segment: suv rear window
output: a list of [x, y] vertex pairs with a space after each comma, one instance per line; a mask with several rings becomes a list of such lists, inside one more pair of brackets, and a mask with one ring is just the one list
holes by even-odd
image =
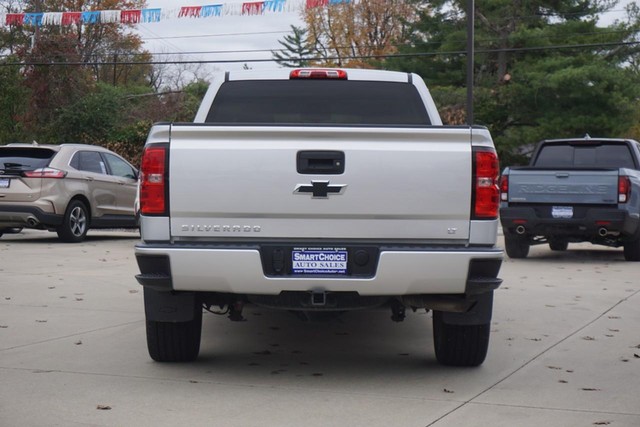
[[336, 80], [262, 80], [260, 81], [233, 81], [224, 83], [217, 94], [206, 119], [207, 123], [252, 124], [324, 124], [347, 125], [429, 125], [430, 121], [423, 103], [416, 88], [409, 83]]
[[573, 145], [565, 143], [561, 144], [548, 144], [543, 146], [537, 156], [535, 163], [535, 167], [570, 168], [629, 168], [634, 169], [637, 167], [634, 162], [632, 154], [628, 146], [624, 143], [614, 144], [609, 143], [605, 144]]
[[5, 170], [13, 170], [26, 171], [33, 170], [47, 166], [57, 151], [41, 148], [17, 147], [0, 147], [0, 169]]

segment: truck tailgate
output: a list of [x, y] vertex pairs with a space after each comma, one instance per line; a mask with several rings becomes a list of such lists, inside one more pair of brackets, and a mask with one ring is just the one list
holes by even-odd
[[[471, 187], [471, 149], [469, 129], [431, 127], [426, 128], [254, 127], [234, 127], [199, 125], [172, 125], [170, 151], [170, 212], [171, 234], [173, 238], [259, 238], [358, 239], [465, 240], [469, 238]], [[299, 173], [296, 166], [298, 151], [336, 151], [344, 153], [344, 172], [333, 174]], [[327, 181], [337, 192], [319, 198], [308, 192], [294, 192], [301, 185], [309, 189], [313, 181]]]
[[515, 168], [510, 171], [509, 178], [509, 203], [541, 203], [571, 205], [586, 204], [602, 205], [607, 204], [616, 204], [618, 196], [618, 170], [547, 170], [530, 168], [524, 169]]

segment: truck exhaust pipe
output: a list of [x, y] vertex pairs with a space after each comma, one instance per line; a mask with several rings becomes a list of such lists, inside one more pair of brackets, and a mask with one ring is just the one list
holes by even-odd
[[27, 224], [31, 227], [36, 227], [39, 223], [39, 221], [34, 217], [28, 217], [27, 220]]
[[609, 233], [607, 229], [603, 227], [602, 227], [598, 229], [598, 235], [602, 237], [606, 237]]
[[522, 225], [518, 225], [515, 230], [517, 234], [521, 235], [525, 234], [526, 230], [524, 226]]

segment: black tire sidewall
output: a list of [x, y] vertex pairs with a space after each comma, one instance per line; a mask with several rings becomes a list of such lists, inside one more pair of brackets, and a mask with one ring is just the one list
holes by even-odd
[[[89, 215], [87, 206], [82, 202], [78, 200], [72, 200], [67, 207], [62, 224], [57, 230], [58, 236], [63, 242], [74, 243], [82, 242], [86, 237], [89, 227]], [[71, 212], [79, 206], [83, 211], [86, 219], [85, 227], [81, 235], [75, 235], [71, 229]]]

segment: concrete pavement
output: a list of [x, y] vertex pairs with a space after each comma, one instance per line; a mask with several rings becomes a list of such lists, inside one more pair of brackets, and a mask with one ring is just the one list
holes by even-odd
[[4, 235], [0, 240], [0, 426], [386, 426], [586, 426], [601, 425], [640, 427], [640, 264], [625, 262], [621, 251], [584, 244], [571, 246], [566, 253], [551, 252], [546, 246], [533, 247], [528, 260], [505, 260], [501, 274], [505, 282], [496, 295], [491, 344], [486, 362], [480, 368], [464, 369], [438, 366], [433, 353], [430, 314], [412, 312], [404, 323], [392, 323], [388, 311], [351, 313], [329, 323], [303, 323], [289, 314], [256, 309], [247, 312], [248, 321], [234, 324], [223, 316], [205, 314], [200, 360], [191, 364], [158, 364], [147, 356], [141, 288], [133, 277], [137, 272], [133, 248], [139, 236], [132, 232], [91, 231], [86, 243], [61, 244], [54, 233], [26, 231], [18, 235]]

